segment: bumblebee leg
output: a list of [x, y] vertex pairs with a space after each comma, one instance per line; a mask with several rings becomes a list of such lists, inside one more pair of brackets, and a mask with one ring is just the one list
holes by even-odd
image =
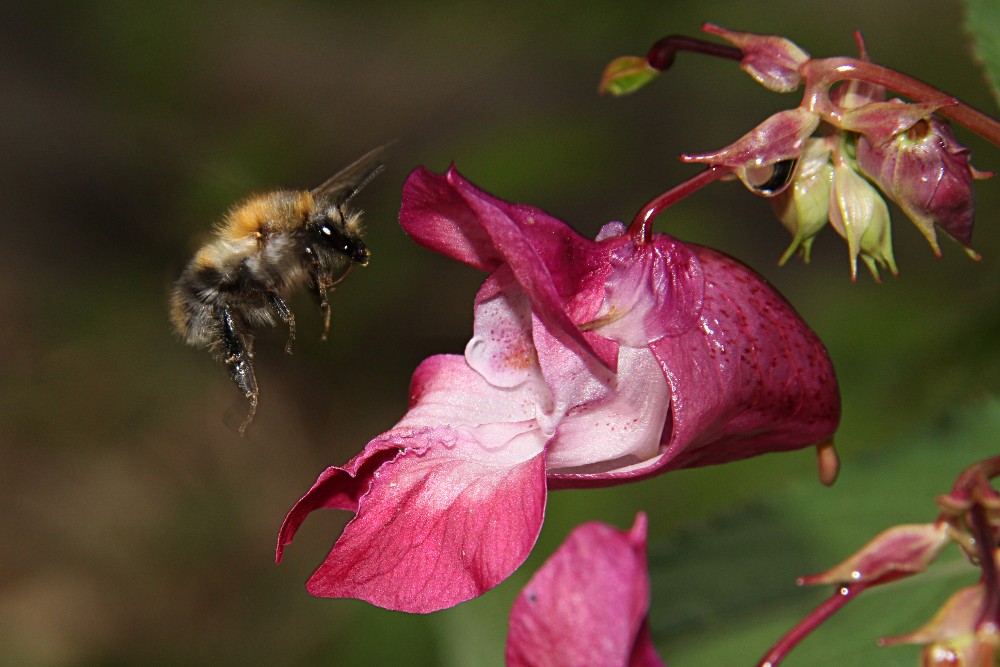
[[258, 402], [258, 389], [252, 362], [252, 354], [250, 349], [239, 332], [235, 322], [228, 308], [220, 305], [217, 310], [217, 315], [221, 324], [226, 356], [224, 360], [229, 369], [232, 380], [243, 393], [248, 400], [250, 405], [249, 413], [239, 428], [239, 432], [242, 437], [254, 417]]
[[332, 280], [314, 259], [310, 272], [310, 292], [314, 300], [317, 304], [324, 322], [323, 332], [320, 339], [324, 342], [327, 342], [331, 318], [331, 312], [327, 296], [327, 290], [332, 284]]
[[331, 311], [327, 296], [327, 288], [315, 282], [314, 297], [318, 304], [324, 324], [321, 339], [324, 343], [328, 340], [331, 318]]
[[295, 338], [296, 332], [296, 325], [294, 315], [280, 295], [275, 291], [269, 291], [268, 296], [269, 302], [271, 306], [277, 313], [279, 317], [289, 328], [289, 334], [284, 351], [288, 354], [292, 354], [292, 344]]

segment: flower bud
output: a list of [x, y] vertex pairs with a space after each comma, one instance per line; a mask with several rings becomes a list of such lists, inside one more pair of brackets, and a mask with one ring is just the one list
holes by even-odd
[[[875, 129], [863, 130], [856, 143], [856, 158], [859, 169], [879, 186], [885, 194], [898, 204], [926, 237], [936, 255], [940, 255], [935, 226], [943, 230], [969, 249], [974, 223], [974, 208], [973, 179], [990, 176], [977, 171], [969, 164], [970, 150], [958, 144], [948, 124], [936, 118], [928, 111], [902, 128], [893, 127], [892, 135]], [[923, 106], [898, 103], [884, 103], [878, 106], [899, 108], [898, 116], [904, 117], [908, 107]]]
[[791, 186], [779, 195], [771, 199], [772, 208], [781, 222], [793, 235], [793, 241], [778, 263], [783, 265], [797, 249], [801, 249], [804, 260], [808, 262], [812, 244], [815, 237], [828, 221], [830, 196], [833, 174], [833, 167], [830, 161], [830, 149], [825, 140], [817, 138], [807, 140], [794, 174]]
[[835, 585], [861, 583], [867, 587], [886, 583], [921, 572], [935, 560], [945, 545], [949, 544], [948, 525], [944, 522], [938, 523], [897, 525], [880, 533], [861, 549], [840, 564], [822, 573], [801, 578], [798, 583], [807, 585], [822, 584], [831, 584]]
[[798, 67], [810, 59], [809, 54], [789, 40], [783, 37], [731, 31], [709, 23], [703, 25], [703, 30], [708, 33], [718, 35], [741, 49], [744, 53], [740, 67], [762, 85], [775, 92], [789, 92], [797, 88], [802, 80]]
[[[805, 109], [798, 108], [775, 113], [738, 140], [724, 148], [710, 153], [681, 155], [683, 162], [698, 162], [729, 167], [733, 169], [745, 186], [752, 191], [763, 196], [776, 196], [787, 186], [791, 179], [791, 168], [803, 152], [807, 140], [819, 125], [819, 116]], [[783, 177], [775, 180], [776, 175]]]
[[857, 259], [860, 254], [875, 279], [879, 280], [878, 266], [888, 267], [895, 276], [897, 271], [892, 251], [890, 221], [887, 205], [876, 189], [865, 178], [858, 174], [848, 160], [837, 159], [833, 171], [832, 186], [830, 194], [829, 217], [830, 223], [847, 242], [850, 255], [852, 280], [856, 279]]

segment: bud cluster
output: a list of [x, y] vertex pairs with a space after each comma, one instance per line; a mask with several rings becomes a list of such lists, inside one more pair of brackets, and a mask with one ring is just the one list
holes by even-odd
[[[658, 41], [645, 58], [629, 56], [613, 60], [605, 70], [600, 90], [617, 95], [630, 93], [652, 81], [659, 72], [672, 65], [675, 50], [695, 50], [739, 60], [743, 69], [762, 85], [776, 92], [788, 92], [804, 86], [804, 95], [799, 107], [774, 114], [734, 143], [714, 152], [681, 155], [682, 161], [706, 164], [718, 172], [715, 178], [736, 176], [754, 194], [770, 198], [774, 212], [794, 238], [781, 260], [782, 264], [797, 251], [808, 261], [813, 239], [828, 222], [848, 244], [853, 279], [859, 256], [878, 281], [880, 267], [897, 274], [892, 247], [888, 199], [897, 204], [923, 234], [938, 256], [937, 229], [956, 239], [973, 259], [979, 257], [971, 248], [974, 213], [973, 180], [992, 176], [970, 166], [970, 151], [958, 143], [947, 121], [939, 115], [949, 116], [996, 143], [1000, 143], [1000, 124], [919, 81], [871, 63], [858, 34], [859, 58], [814, 58], [786, 38], [730, 31], [708, 23], [703, 29], [730, 42], [736, 48], [674, 36]], [[891, 88], [916, 100], [886, 99]], [[655, 199], [654, 214], [672, 202]], [[649, 206], [641, 215], [647, 223], [651, 215]]]

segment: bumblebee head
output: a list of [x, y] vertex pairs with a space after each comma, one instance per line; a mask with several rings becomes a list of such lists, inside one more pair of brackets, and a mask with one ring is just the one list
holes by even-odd
[[353, 224], [346, 224], [342, 217], [338, 215], [329, 215], [317, 221], [312, 227], [313, 246], [320, 250], [345, 256], [354, 263], [363, 266], [367, 265], [370, 257], [370, 253], [363, 241], [359, 232], [357, 222], [352, 220]]

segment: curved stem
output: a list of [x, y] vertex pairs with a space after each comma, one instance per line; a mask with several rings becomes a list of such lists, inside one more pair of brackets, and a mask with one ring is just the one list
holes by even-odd
[[737, 60], [741, 60], [743, 56], [742, 50], [736, 47], [711, 42], [702, 39], [681, 35], [670, 35], [659, 40], [648, 50], [646, 58], [651, 67], [662, 72], [672, 66], [677, 51], [692, 51], [712, 56]]
[[983, 505], [978, 503], [970, 510], [970, 527], [976, 540], [976, 544], [982, 573], [982, 581], [985, 591], [985, 597], [984, 604], [977, 622], [977, 630], [987, 626], [990, 633], [995, 634], [1000, 630], [1000, 580], [994, 555], [994, 537], [987, 512]]
[[[826, 95], [833, 84], [843, 80], [858, 80], [884, 86], [915, 101], [928, 102], [954, 98], [941, 90], [915, 78], [870, 62], [847, 57], [812, 59], [802, 65], [800, 71], [812, 87], [818, 84], [821, 88], [807, 92], [807, 96], [811, 110], [816, 110], [817, 95]], [[986, 114], [964, 103], [960, 103], [942, 108], [936, 112], [951, 119], [1000, 147], [1000, 122]]]
[[798, 643], [863, 590], [862, 586], [840, 586], [834, 595], [823, 602], [776, 643], [761, 660], [757, 667], [776, 667]]
[[711, 165], [706, 170], [653, 199], [636, 214], [629, 228], [629, 236], [641, 243], [649, 242], [652, 235], [652, 222], [663, 210], [712, 182], [719, 179], [732, 172], [732, 168], [719, 165]]

